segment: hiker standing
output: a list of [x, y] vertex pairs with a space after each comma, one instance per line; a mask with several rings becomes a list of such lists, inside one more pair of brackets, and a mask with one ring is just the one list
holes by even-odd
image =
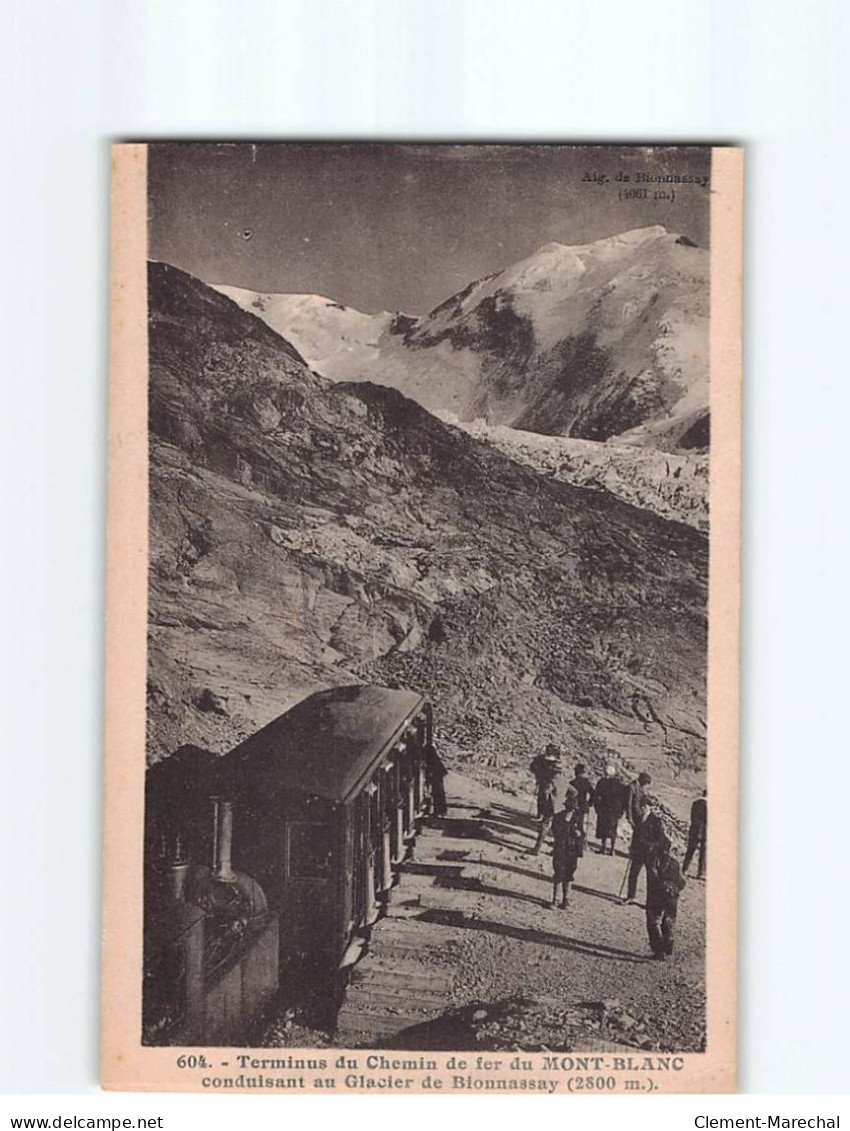
[[529, 765], [536, 782], [537, 816], [540, 823], [537, 840], [532, 853], [539, 854], [544, 843], [546, 835], [551, 827], [559, 799], [563, 796], [565, 784], [561, 770], [561, 753], [555, 745], [549, 743], [543, 755], [537, 755]]
[[703, 878], [705, 871], [705, 865], [707, 834], [707, 804], [706, 791], [703, 789], [701, 796], [694, 801], [691, 807], [690, 822], [687, 847], [681, 873], [686, 874], [695, 854], [698, 853], [698, 865], [697, 878]]
[[623, 902], [630, 904], [636, 903], [637, 886], [641, 871], [646, 865], [647, 861], [663, 834], [663, 828], [661, 820], [657, 814], [649, 812], [645, 818], [642, 824], [634, 830], [629, 852], [630, 856], [627, 895]]
[[605, 770], [605, 776], [599, 780], [593, 795], [593, 805], [597, 813], [596, 830], [596, 837], [604, 854], [606, 850], [606, 842], [610, 841], [609, 855], [613, 856], [618, 833], [619, 822], [626, 808], [627, 792], [626, 787], [617, 776], [613, 765], [608, 765]]
[[626, 814], [632, 829], [632, 837], [629, 851], [630, 859], [627, 894], [625, 903], [633, 904], [636, 900], [637, 885], [641, 870], [645, 867], [647, 852], [651, 845], [659, 836], [662, 831], [660, 819], [649, 811], [649, 800], [646, 794], [646, 787], [652, 782], [649, 773], [641, 772], [638, 777], [629, 787], [627, 799]]
[[447, 802], [444, 781], [448, 771], [437, 753], [433, 744], [429, 743], [423, 749], [426, 777], [430, 786], [432, 802], [432, 814], [437, 817], [445, 816], [447, 811]]
[[586, 836], [587, 815], [589, 811], [594, 791], [592, 784], [586, 775], [586, 766], [580, 762], [575, 765], [575, 776], [570, 783], [571, 787], [576, 790], [578, 807], [582, 815], [583, 824]]
[[646, 924], [650, 947], [655, 959], [663, 961], [673, 953], [679, 894], [686, 884], [678, 865], [671, 853], [671, 842], [663, 833], [649, 851], [646, 864], [647, 870]]
[[558, 892], [561, 888], [560, 908], [564, 909], [568, 906], [570, 885], [574, 878], [578, 861], [584, 851], [584, 816], [580, 808], [577, 791], [571, 786], [566, 789], [563, 805], [555, 814], [552, 822], [553, 842], [553, 889], [551, 907], [558, 906]]
[[634, 781], [628, 786], [626, 802], [626, 815], [633, 829], [640, 828], [649, 810], [650, 804], [645, 788], [652, 782], [651, 776], [643, 770]]

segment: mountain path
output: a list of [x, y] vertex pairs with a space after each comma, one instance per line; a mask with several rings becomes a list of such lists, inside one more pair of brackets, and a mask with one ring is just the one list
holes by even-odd
[[[468, 1029], [470, 1016], [489, 1030], [475, 1038], [480, 1048], [505, 1038], [497, 1021], [507, 1001], [521, 997], [531, 1020], [514, 1025], [520, 1042], [558, 1047], [552, 1024], [578, 1049], [622, 1043], [645, 1048], [680, 1048], [700, 1045], [704, 935], [704, 884], [691, 880], [680, 897], [676, 954], [664, 964], [650, 960], [642, 907], [621, 906], [617, 897], [627, 864], [623, 842], [614, 858], [597, 854], [592, 837], [578, 867], [568, 909], [551, 908], [551, 855], [529, 855], [537, 832], [530, 799], [525, 812], [509, 797], [455, 773], [447, 778], [448, 816], [426, 822], [401, 870], [384, 917], [373, 925], [365, 952], [355, 966], [338, 1016], [334, 1044], [343, 1046], [428, 1047], [447, 1013]], [[638, 899], [643, 899], [644, 879], [640, 880]]]

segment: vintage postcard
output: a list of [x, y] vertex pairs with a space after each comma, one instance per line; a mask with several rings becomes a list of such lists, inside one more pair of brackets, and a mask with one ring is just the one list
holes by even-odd
[[742, 151], [731, 147], [177, 142], [114, 146], [113, 166], [102, 1082], [107, 1088], [276, 1093], [490, 1094], [727, 1091], [735, 1090]]

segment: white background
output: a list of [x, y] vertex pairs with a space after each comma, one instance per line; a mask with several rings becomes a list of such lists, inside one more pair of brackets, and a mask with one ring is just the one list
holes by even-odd
[[[844, 828], [850, 817], [847, 535], [848, 375], [848, 6], [840, 0], [800, 3], [777, 0], [338, 0], [100, 0], [17, 2], [4, 13], [0, 86], [6, 124], [0, 143], [2, 371], [2, 730], [2, 934], [0, 938], [0, 1087], [11, 1092], [92, 1091], [96, 1086], [103, 593], [109, 140], [194, 136], [736, 141], [747, 146], [746, 341], [742, 776], [740, 1085], [753, 1092], [844, 1092], [850, 1048], [849, 863]], [[67, 1111], [86, 1111], [84, 1095]]]

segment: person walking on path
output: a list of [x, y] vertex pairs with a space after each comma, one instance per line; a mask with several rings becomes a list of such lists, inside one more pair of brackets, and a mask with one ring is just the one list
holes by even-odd
[[566, 784], [562, 773], [560, 752], [556, 746], [549, 744], [544, 754], [536, 756], [529, 765], [536, 782], [537, 816], [540, 823], [536, 843], [531, 854], [539, 854], [542, 848], [547, 834], [551, 828], [554, 815], [564, 795]]
[[628, 786], [626, 804], [626, 815], [633, 829], [640, 828], [650, 808], [649, 800], [645, 789], [652, 781], [651, 776], [643, 770], [634, 781]]
[[682, 867], [682, 875], [686, 874], [695, 854], [698, 854], [697, 873], [697, 879], [703, 879], [705, 872], [707, 833], [707, 804], [706, 791], [703, 789], [701, 796], [694, 801], [691, 807], [690, 823], [687, 848]]
[[561, 893], [560, 907], [564, 909], [568, 906], [570, 885], [574, 878], [578, 861], [584, 851], [584, 818], [579, 804], [577, 791], [571, 786], [567, 788], [562, 807], [555, 813], [552, 823], [553, 841], [553, 890], [551, 904], [553, 908], [557, 906], [559, 889]]
[[586, 837], [587, 829], [587, 819], [594, 791], [592, 784], [586, 775], [586, 766], [580, 762], [575, 765], [575, 776], [569, 784], [577, 792], [577, 804], [582, 816]]
[[627, 893], [624, 903], [632, 904], [636, 902], [637, 885], [640, 874], [645, 865], [648, 849], [658, 838], [662, 831], [660, 819], [650, 811], [646, 788], [652, 782], [649, 773], [641, 772], [636, 780], [631, 783], [628, 793], [626, 814], [632, 829], [632, 837], [629, 852], [630, 858]]
[[446, 816], [447, 811], [447, 802], [444, 782], [448, 772], [442, 760], [439, 756], [433, 744], [429, 743], [423, 749], [426, 778], [430, 785], [432, 804], [432, 814], [436, 817]]
[[600, 851], [604, 854], [606, 850], [606, 843], [610, 841], [609, 855], [613, 856], [618, 833], [619, 822], [625, 811], [627, 798], [627, 788], [617, 776], [613, 765], [606, 766], [605, 775], [598, 782], [593, 795], [593, 805], [597, 814], [596, 827], [596, 837], [600, 844]]
[[647, 859], [647, 882], [646, 921], [649, 944], [655, 959], [662, 961], [673, 954], [679, 895], [686, 882], [672, 853], [670, 840], [663, 833], [650, 849]]

